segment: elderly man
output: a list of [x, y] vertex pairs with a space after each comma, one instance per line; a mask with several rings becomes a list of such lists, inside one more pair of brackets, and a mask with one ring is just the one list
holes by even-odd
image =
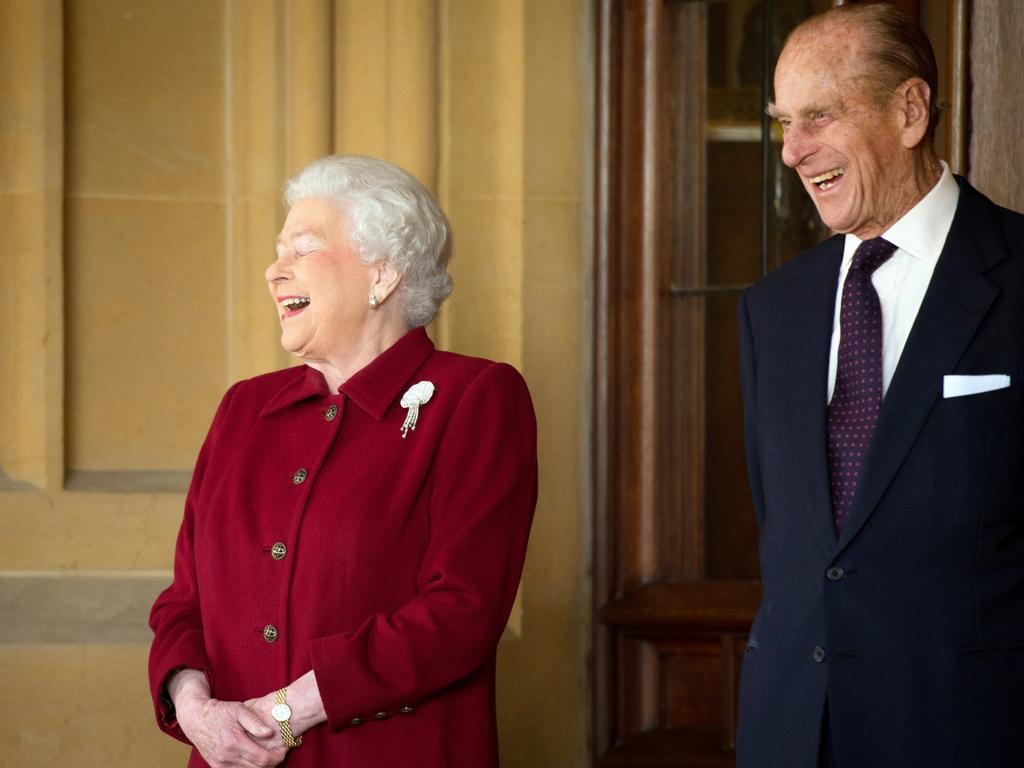
[[936, 66], [930, 44], [918, 27], [890, 5], [845, 5], [811, 19], [791, 33], [777, 64], [771, 114], [783, 129], [783, 161], [797, 172], [825, 223], [839, 234], [802, 254], [746, 292], [739, 309], [747, 457], [760, 534], [763, 597], [744, 658], [737, 753], [740, 768], [981, 768], [1024, 765], [1024, 280], [1024, 217], [996, 206], [938, 160], [932, 144], [938, 115]]

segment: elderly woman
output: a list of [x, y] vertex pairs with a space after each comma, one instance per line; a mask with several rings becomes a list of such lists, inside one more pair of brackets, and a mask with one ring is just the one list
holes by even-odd
[[306, 364], [236, 383], [224, 396], [197, 461], [175, 553], [174, 580], [152, 607], [151, 688], [160, 728], [194, 747], [188, 766], [268, 766], [287, 759], [290, 766], [393, 768], [477, 767], [498, 765], [494, 698], [496, 649], [517, 589], [536, 497], [536, 426], [529, 395], [521, 376], [510, 366], [435, 350], [424, 329], [452, 288], [446, 267], [451, 248], [450, 226], [435, 200], [414, 178], [388, 163], [364, 157], [336, 156], [315, 161], [289, 183], [285, 196], [289, 209], [266, 280], [282, 327], [281, 344]]

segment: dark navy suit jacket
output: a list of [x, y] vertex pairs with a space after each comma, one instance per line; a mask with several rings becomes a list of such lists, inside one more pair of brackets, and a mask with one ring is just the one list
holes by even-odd
[[[838, 538], [833, 527], [826, 454], [826, 394], [830, 341], [843, 237], [832, 237], [763, 279], [745, 294], [740, 305], [741, 362], [748, 466], [760, 532], [759, 551], [764, 592], [743, 663], [737, 755], [739, 768], [815, 768], [825, 699], [841, 768], [981, 768], [1024, 765], [1024, 216], [998, 207], [958, 177], [960, 197], [949, 235], [883, 403], [851, 512]], [[942, 397], [945, 374], [1009, 374], [1009, 388], [950, 399]]]

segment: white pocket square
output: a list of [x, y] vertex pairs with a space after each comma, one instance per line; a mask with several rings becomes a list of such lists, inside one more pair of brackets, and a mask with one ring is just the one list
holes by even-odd
[[943, 380], [943, 398], [952, 398], [983, 393], [1010, 387], [1010, 375], [1000, 374], [989, 374], [987, 375], [944, 375]]

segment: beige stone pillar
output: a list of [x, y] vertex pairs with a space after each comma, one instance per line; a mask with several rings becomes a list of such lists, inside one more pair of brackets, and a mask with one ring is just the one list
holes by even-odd
[[386, 159], [406, 169], [436, 193], [438, 168], [439, 40], [439, 0], [337, 0], [335, 15], [335, 144], [338, 152], [364, 154]]
[[589, 705], [586, 666], [589, 637], [589, 598], [586, 575], [587, 525], [581, 494], [585, 436], [581, 434], [588, 403], [586, 282], [589, 274], [583, 254], [585, 121], [589, 85], [585, 73], [589, 24], [585, 1], [553, 2], [546, 0], [443, 0], [442, 11], [441, 195], [456, 232], [455, 290], [441, 321], [442, 341], [455, 350], [508, 361], [520, 368], [529, 384], [537, 413], [540, 495], [517, 609], [499, 649], [499, 725], [503, 765], [560, 768], [586, 766]]
[[63, 180], [62, 8], [59, 0], [22, 0], [7, 2], [0, 13], [0, 145], [0, 230], [3, 234], [2, 258], [5, 294], [0, 306], [0, 380], [3, 384], [0, 413], [5, 435], [0, 441], [0, 490], [30, 487], [53, 488], [63, 479], [63, 353], [62, 208]]

